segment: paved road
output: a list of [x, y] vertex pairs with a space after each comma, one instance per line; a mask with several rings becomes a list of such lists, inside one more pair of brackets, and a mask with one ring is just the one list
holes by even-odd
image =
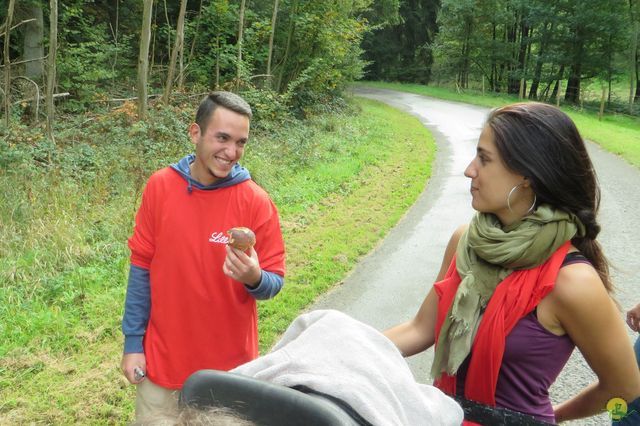
[[[411, 317], [417, 310], [437, 274], [446, 244], [452, 232], [459, 224], [467, 222], [474, 213], [470, 206], [469, 181], [462, 174], [475, 152], [475, 146], [488, 109], [465, 104], [438, 100], [417, 95], [378, 89], [358, 89], [356, 95], [378, 100], [415, 115], [435, 136], [438, 149], [432, 175], [423, 193], [414, 205], [374, 251], [363, 259], [349, 276], [332, 291], [320, 298], [311, 309], [338, 309], [381, 330]], [[619, 158], [603, 151], [593, 143], [588, 146], [597, 171], [602, 189], [602, 203], [600, 217], [602, 228], [600, 240], [614, 267], [612, 274], [618, 288], [617, 296], [625, 310], [640, 301], [640, 293], [637, 286], [640, 279], [640, 192], [635, 184], [640, 181], [640, 172]], [[551, 390], [553, 402], [566, 399], [594, 380], [594, 376], [577, 349]], [[418, 381], [430, 382], [429, 373], [433, 353], [433, 349], [407, 359]], [[569, 423], [577, 425], [600, 425], [609, 423], [605, 415], [595, 418]]]

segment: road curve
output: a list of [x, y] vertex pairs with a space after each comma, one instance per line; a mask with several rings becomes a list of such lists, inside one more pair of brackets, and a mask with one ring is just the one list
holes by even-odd
[[[468, 222], [473, 213], [470, 203], [469, 180], [463, 176], [464, 169], [474, 155], [477, 139], [489, 109], [481, 107], [430, 98], [418, 95], [380, 89], [356, 88], [356, 95], [378, 100], [416, 116], [434, 135], [438, 147], [431, 177], [424, 191], [402, 219], [370, 254], [363, 258], [349, 276], [333, 290], [319, 298], [310, 309], [337, 309], [381, 330], [408, 319], [416, 312], [439, 270], [445, 246], [453, 230], [460, 224]], [[640, 191], [631, 183], [640, 181], [640, 171], [616, 156], [604, 151], [590, 142], [589, 148], [601, 185], [603, 197], [599, 219], [603, 229], [599, 238], [613, 266], [612, 274], [617, 287], [617, 297], [625, 311], [640, 301], [640, 293], [637, 286], [640, 279]], [[596, 378], [577, 349], [551, 390], [552, 401], [558, 402], [569, 398]], [[407, 359], [418, 381], [430, 383], [429, 372], [433, 356], [433, 349]], [[595, 425], [610, 424], [605, 414], [594, 418], [565, 423], [576, 425]], [[635, 338], [629, 329], [629, 338]]]

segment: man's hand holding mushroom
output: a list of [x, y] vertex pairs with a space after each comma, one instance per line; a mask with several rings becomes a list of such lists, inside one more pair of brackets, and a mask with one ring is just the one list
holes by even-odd
[[230, 237], [226, 248], [227, 254], [223, 267], [223, 272], [231, 278], [245, 284], [250, 287], [255, 288], [260, 282], [262, 273], [257, 253], [253, 247], [255, 243], [255, 235], [250, 229], [238, 227], [230, 229], [227, 233]]

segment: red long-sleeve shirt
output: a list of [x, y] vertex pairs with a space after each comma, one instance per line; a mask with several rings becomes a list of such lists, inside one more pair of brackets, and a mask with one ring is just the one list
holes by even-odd
[[243, 226], [252, 229], [256, 235], [256, 248], [262, 269], [284, 276], [284, 248], [277, 211], [267, 194], [255, 182], [248, 180], [235, 185], [214, 190], [187, 189], [186, 181], [174, 169], [165, 168], [152, 175], [144, 192], [141, 206], [136, 217], [135, 233], [129, 240], [132, 264], [150, 270], [151, 310], [144, 341], [148, 377], [156, 384], [169, 388], [180, 388], [190, 373], [203, 368], [229, 370], [258, 356], [257, 317], [255, 300], [246, 290], [243, 284], [224, 275], [222, 267], [226, 254], [227, 230], [235, 226]]

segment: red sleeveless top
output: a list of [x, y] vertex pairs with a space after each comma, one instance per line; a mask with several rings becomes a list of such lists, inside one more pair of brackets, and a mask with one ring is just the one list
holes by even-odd
[[[481, 320], [474, 340], [464, 388], [464, 398], [491, 406], [496, 406], [495, 395], [497, 382], [505, 347], [505, 339], [519, 320], [531, 312], [538, 304], [553, 288], [560, 268], [570, 246], [569, 240], [559, 248], [544, 264], [531, 269], [514, 271], [497, 286], [488, 304]], [[440, 330], [454, 298], [461, 280], [458, 274], [454, 257], [444, 279], [433, 285], [439, 298], [436, 326], [436, 346], [438, 343]], [[433, 384], [449, 395], [456, 395], [456, 376], [443, 373]]]

